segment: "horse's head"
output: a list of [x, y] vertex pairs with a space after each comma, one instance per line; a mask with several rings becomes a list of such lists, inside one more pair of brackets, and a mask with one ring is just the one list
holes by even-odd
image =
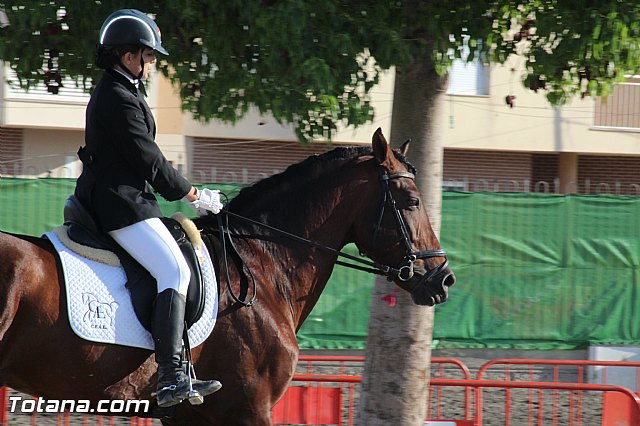
[[355, 226], [355, 242], [362, 254], [369, 257], [381, 265], [388, 278], [410, 293], [414, 302], [419, 305], [433, 305], [444, 302], [448, 296], [448, 288], [456, 282], [454, 275], [448, 266], [445, 253], [440, 247], [439, 241], [433, 231], [418, 189], [414, 181], [415, 169], [404, 160], [408, 148], [408, 142], [403, 145], [398, 152], [393, 152], [379, 128], [375, 133], [372, 140], [373, 160], [368, 162], [373, 167], [367, 167], [370, 177], [366, 180], [377, 182], [376, 186], [360, 194], [359, 201], [361, 218]]

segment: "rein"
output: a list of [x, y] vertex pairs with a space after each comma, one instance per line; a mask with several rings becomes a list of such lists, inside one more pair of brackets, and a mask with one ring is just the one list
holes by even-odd
[[226, 217], [226, 229], [223, 224], [221, 215], [217, 215], [218, 224], [221, 234], [222, 256], [225, 276], [227, 283], [227, 287], [233, 299], [238, 303], [246, 307], [251, 307], [254, 303], [257, 296], [257, 287], [254, 275], [249, 268], [245, 268], [244, 262], [242, 262], [242, 270], [246, 269], [250, 276], [254, 288], [253, 295], [249, 301], [242, 300], [236, 295], [231, 287], [231, 278], [230, 280], [228, 261], [226, 247], [226, 238], [228, 237], [230, 245], [233, 249], [238, 257], [241, 259], [240, 255], [231, 237], [228, 221], [228, 214]]
[[[370, 267], [365, 267], [337, 260], [336, 264], [371, 273], [382, 275], [386, 275], [392, 271], [397, 271], [394, 268], [361, 258], [318, 243], [272, 226], [223, 209], [221, 213], [261, 227], [287, 237], [292, 240], [299, 242], [310, 247], [316, 248], [351, 260]], [[231, 236], [227, 228], [228, 235]]]
[[[223, 266], [228, 289], [234, 300], [244, 306], [249, 307], [254, 304], [257, 294], [257, 289], [255, 278], [249, 269], [244, 267], [244, 262], [242, 268], [247, 270], [253, 283], [254, 288], [252, 297], [248, 302], [237, 297], [231, 288], [228, 261], [226, 251], [226, 238], [239, 258], [239, 253], [233, 242], [229, 222], [230, 216], [263, 228], [310, 247], [334, 254], [339, 258], [345, 258], [357, 263], [345, 262], [337, 259], [336, 264], [341, 266], [387, 277], [389, 281], [396, 279], [407, 281], [413, 277], [414, 273], [413, 265], [416, 260], [437, 257], [446, 257], [446, 252], [441, 249], [414, 251], [411, 239], [405, 223], [398, 209], [389, 185], [390, 180], [401, 178], [415, 179], [415, 174], [408, 172], [401, 172], [390, 174], [384, 171], [379, 178], [385, 192], [374, 235], [374, 239], [379, 231], [386, 204], [390, 205], [407, 251], [406, 255], [398, 267], [394, 267], [358, 257], [299, 236], [269, 225], [232, 212], [224, 208], [216, 216], [221, 234]], [[446, 259], [442, 264], [426, 273], [425, 279], [435, 275], [447, 266]], [[225, 215], [226, 228], [221, 216]]]
[[[311, 247], [317, 248], [352, 260], [371, 267], [366, 267], [337, 260], [336, 264], [370, 273], [382, 275], [388, 275], [393, 271], [393, 268], [360, 258], [312, 241], [272, 226], [223, 209], [220, 214], [216, 215], [221, 235], [222, 255], [223, 267], [228, 289], [233, 299], [238, 303], [246, 307], [251, 307], [255, 302], [257, 295], [257, 287], [255, 279], [250, 269], [244, 267], [244, 262], [242, 268], [248, 271], [253, 285], [253, 295], [249, 301], [243, 300], [235, 294], [231, 286], [231, 282], [229, 272], [228, 260], [226, 252], [226, 239], [228, 238], [231, 246], [239, 258], [239, 253], [233, 242], [231, 232], [228, 223], [229, 216], [231, 216], [244, 221], [264, 228]], [[222, 216], [224, 212], [227, 226], [224, 226]]]

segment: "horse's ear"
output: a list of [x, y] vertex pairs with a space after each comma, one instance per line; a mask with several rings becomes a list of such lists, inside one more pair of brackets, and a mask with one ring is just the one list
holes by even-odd
[[408, 151], [411, 140], [412, 139], [407, 139], [398, 149], [401, 154], [405, 157], [407, 156]]
[[372, 145], [374, 157], [378, 160], [379, 163], [383, 163], [387, 159], [389, 148], [388, 143], [383, 134], [381, 128], [378, 128], [375, 132], [372, 139]]

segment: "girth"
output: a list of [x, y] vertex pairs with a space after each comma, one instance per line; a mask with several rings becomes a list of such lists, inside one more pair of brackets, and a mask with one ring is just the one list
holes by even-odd
[[[151, 323], [153, 303], [157, 294], [157, 284], [155, 278], [111, 238], [108, 234], [100, 232], [93, 218], [76, 197], [72, 195], [66, 200], [64, 208], [64, 222], [69, 237], [74, 241], [80, 244], [99, 249], [112, 251], [117, 255], [124, 269], [127, 279], [126, 286], [130, 293], [133, 307], [138, 319], [145, 329], [151, 332]], [[162, 218], [163, 222], [175, 239], [191, 270], [191, 277], [187, 293], [187, 300], [185, 318], [188, 327], [194, 324], [202, 315], [205, 304], [206, 295], [199, 263], [193, 246], [187, 235], [178, 221], [171, 218]]]

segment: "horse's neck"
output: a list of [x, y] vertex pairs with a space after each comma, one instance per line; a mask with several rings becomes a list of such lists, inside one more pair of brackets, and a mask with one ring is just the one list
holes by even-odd
[[[346, 243], [347, 236], [353, 221], [353, 209], [346, 205], [349, 198], [348, 192], [342, 186], [331, 190], [330, 194], [324, 191], [324, 196], [313, 194], [305, 200], [301, 200], [289, 209], [280, 209], [267, 215], [266, 219], [267, 223], [272, 222], [282, 224], [282, 228], [288, 232], [305, 238], [314, 242], [333, 249], [341, 249]], [[307, 256], [308, 252], [313, 251], [315, 255], [325, 255], [331, 258], [332, 254], [328, 251], [323, 252], [309, 246], [304, 246], [291, 240], [290, 244], [281, 245], [280, 248], [293, 254], [300, 253], [300, 256]], [[309, 192], [314, 191], [310, 188]]]
[[[279, 208], [262, 212], [259, 216], [266, 224], [273, 224], [285, 231], [338, 251], [347, 243], [348, 234], [354, 219], [353, 201], [356, 194], [350, 194], [345, 185], [334, 185], [331, 190], [319, 191], [310, 188], [306, 200], [297, 200], [298, 204], [289, 209]], [[260, 233], [277, 237], [270, 241], [264, 241], [258, 246], [265, 250], [265, 256], [273, 260], [279, 269], [276, 273], [279, 286], [284, 286], [297, 327], [299, 327], [316, 303], [330, 276], [336, 260], [335, 254], [331, 251], [316, 248], [285, 236], [277, 235], [270, 231]], [[283, 199], [283, 205], [292, 204], [290, 198], [285, 204]], [[272, 205], [279, 205], [277, 200]], [[303, 219], [302, 214], [308, 215]]]
[[[299, 328], [310, 313], [317, 302], [329, 279], [335, 264], [336, 258], [335, 254], [331, 251], [308, 247], [303, 247], [292, 242], [286, 249], [288, 254], [295, 257], [298, 267], [289, 269], [288, 274], [290, 288], [293, 296], [290, 301], [297, 321], [296, 327]], [[343, 193], [335, 194], [338, 198], [332, 200], [331, 208], [321, 211], [316, 217], [315, 223], [310, 223], [308, 228], [304, 230], [309, 240], [339, 251], [347, 242], [348, 233], [353, 219], [349, 216], [351, 209], [344, 207], [344, 201], [347, 194]], [[315, 206], [321, 210], [328, 204], [321, 202]]]

